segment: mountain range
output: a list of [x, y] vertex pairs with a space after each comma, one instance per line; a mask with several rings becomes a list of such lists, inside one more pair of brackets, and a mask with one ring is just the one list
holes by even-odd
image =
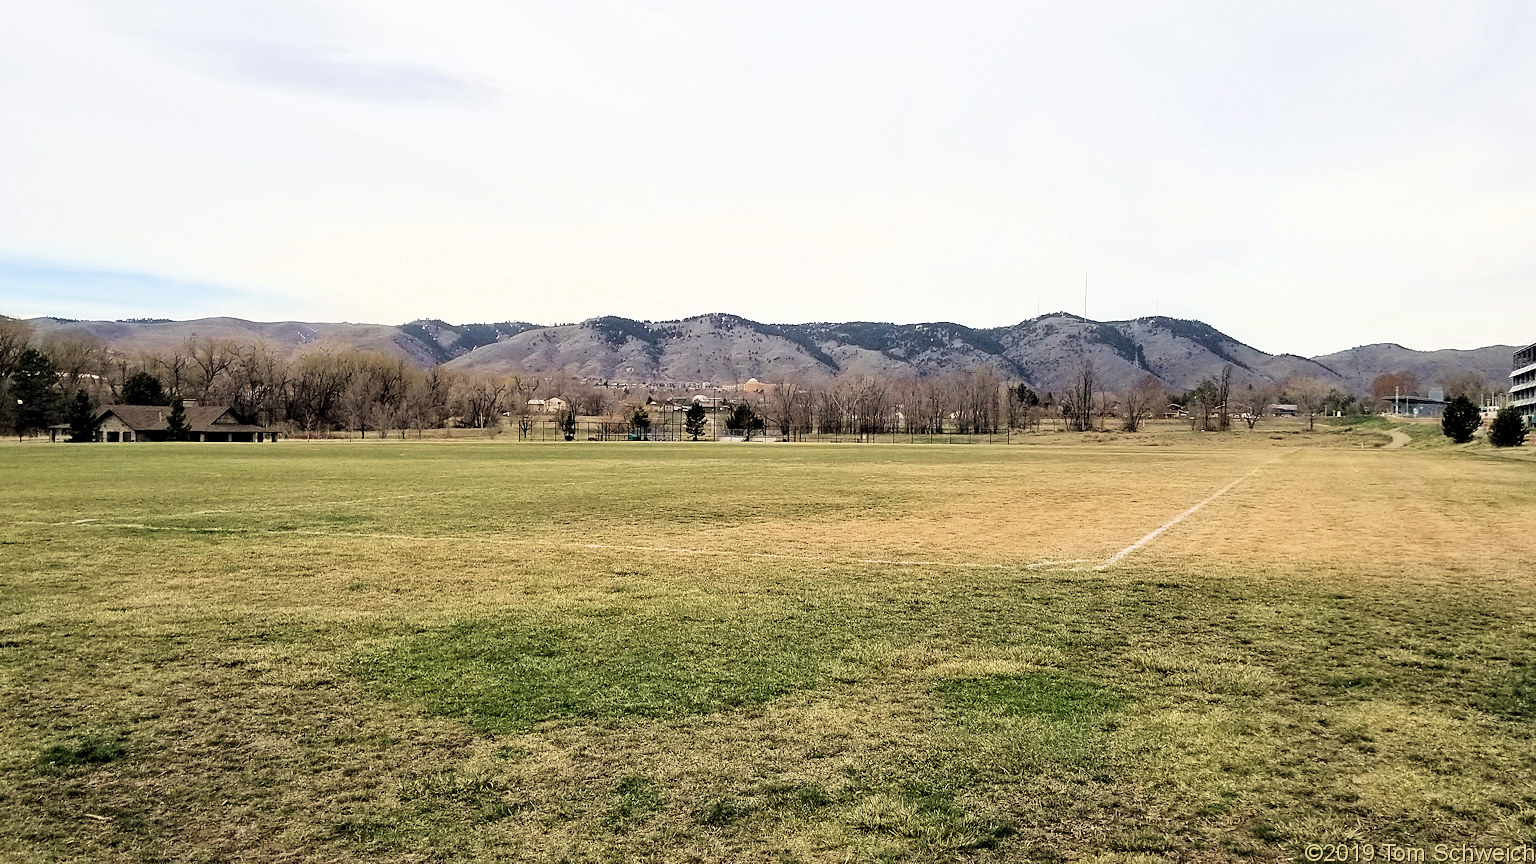
[[197, 338], [232, 339], [245, 345], [259, 340], [290, 355], [317, 346], [347, 347], [394, 354], [422, 366], [437, 364], [474, 373], [561, 372], [593, 380], [658, 384], [823, 378], [846, 374], [925, 376], [988, 366], [1008, 380], [1023, 380], [1042, 390], [1059, 389], [1085, 358], [1092, 359], [1106, 387], [1119, 389], [1150, 373], [1172, 389], [1188, 389], [1232, 363], [1238, 384], [1279, 382], [1295, 376], [1317, 377], [1347, 392], [1365, 393], [1377, 375], [1406, 369], [1428, 384], [1448, 375], [1473, 372], [1497, 381], [1507, 377], [1513, 346], [1417, 351], [1387, 342], [1314, 357], [1264, 353], [1200, 321], [1163, 317], [1101, 322], [1066, 313], [1052, 313], [1005, 327], [979, 329], [948, 322], [897, 324], [873, 322], [767, 324], [728, 314], [710, 314], [656, 323], [609, 316], [553, 326], [516, 322], [456, 325], [427, 318], [402, 325], [247, 321], [242, 319], [79, 321], [47, 317], [27, 320], [41, 339], [68, 333], [91, 334], [121, 353], [165, 353]]

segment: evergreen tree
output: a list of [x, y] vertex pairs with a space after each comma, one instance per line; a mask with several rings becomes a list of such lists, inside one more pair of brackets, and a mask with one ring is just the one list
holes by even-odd
[[37, 350], [29, 348], [20, 353], [12, 370], [6, 408], [11, 412], [13, 429], [20, 439], [24, 435], [36, 433], [54, 422], [59, 396], [58, 372], [48, 356]]
[[178, 395], [173, 398], [170, 412], [166, 419], [167, 425], [167, 439], [173, 441], [184, 441], [190, 439], [190, 431], [183, 399]]
[[643, 406], [637, 406], [631, 418], [630, 423], [633, 433], [637, 439], [647, 441], [652, 422], [647, 407]]
[[1451, 400], [1445, 408], [1442, 419], [1442, 428], [1445, 435], [1457, 443], [1465, 443], [1471, 440], [1475, 432], [1481, 425], [1481, 416], [1476, 406], [1463, 394]]
[[741, 434], [749, 441], [754, 433], [763, 428], [764, 423], [748, 403], [742, 403], [735, 406], [726, 421], [727, 429], [735, 434]]
[[1528, 433], [1523, 419], [1519, 411], [1514, 408], [1506, 406], [1499, 411], [1492, 423], [1489, 432], [1489, 440], [1494, 446], [1501, 447], [1519, 446], [1523, 444]]
[[84, 443], [93, 441], [95, 434], [95, 418], [96, 414], [94, 402], [86, 390], [82, 389], [77, 391], [67, 413], [67, 421], [70, 427], [70, 443]]
[[574, 441], [577, 426], [575, 418], [574, 411], [568, 411], [560, 422], [560, 427], [566, 441]]
[[685, 413], [685, 431], [693, 441], [697, 441], [704, 433], [707, 420], [706, 411], [701, 404], [694, 402]]
[[127, 379], [123, 385], [122, 399], [125, 404], [136, 405], [166, 405], [166, 398], [162, 384], [158, 377], [148, 371], [140, 371]]

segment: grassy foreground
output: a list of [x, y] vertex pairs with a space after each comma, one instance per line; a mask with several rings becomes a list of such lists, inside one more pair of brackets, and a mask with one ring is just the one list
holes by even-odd
[[[0, 456], [0, 859], [22, 861], [580, 861], [1277, 860], [1321, 842], [1510, 844], [1536, 841], [1536, 600], [1530, 553], [1536, 520], [1536, 465], [1440, 449], [1373, 450], [1262, 429], [1253, 434], [1023, 447], [292, 442], [269, 445], [7, 446]], [[1110, 557], [1240, 477], [1231, 490], [1110, 567]]]

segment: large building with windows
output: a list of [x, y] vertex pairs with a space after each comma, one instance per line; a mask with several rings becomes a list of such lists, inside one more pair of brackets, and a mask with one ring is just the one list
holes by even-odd
[[1515, 352], [1513, 356], [1513, 369], [1511, 373], [1510, 400], [1509, 404], [1520, 412], [1528, 425], [1536, 425], [1536, 344], [1532, 344]]

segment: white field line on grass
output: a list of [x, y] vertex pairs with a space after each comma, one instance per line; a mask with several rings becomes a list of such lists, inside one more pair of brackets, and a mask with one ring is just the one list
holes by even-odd
[[537, 545], [542, 548], [555, 548], [647, 552], [694, 556], [710, 556], [786, 560], [817, 563], [899, 566], [926, 566], [965, 569], [1010, 569], [1039, 570], [1084, 563], [1089, 559], [1045, 560], [1023, 564], [986, 563], [915, 559], [853, 558], [674, 547], [592, 543], [561, 543], [542, 540], [464, 535], [413, 535], [390, 533], [327, 531], [300, 529], [277, 530], [271, 529], [166, 526], [129, 522], [105, 522], [95, 518], [61, 522], [19, 521], [11, 524], [30, 526], [120, 529], [177, 533], [323, 537], [388, 540], [416, 542], [450, 542], [516, 546]]
[[1120, 550], [1095, 569], [1103, 570], [1150, 544], [1160, 536], [1229, 491], [1270, 465], [1294, 451], [1288, 450], [1258, 466], [1219, 489], [1206, 498], [1170, 520], [1130, 545]]

